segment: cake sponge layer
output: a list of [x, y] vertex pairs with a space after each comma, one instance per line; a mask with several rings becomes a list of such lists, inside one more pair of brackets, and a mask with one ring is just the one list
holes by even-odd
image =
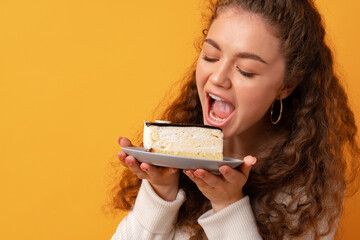
[[188, 157], [209, 159], [214, 160], [223, 160], [223, 134], [221, 129], [207, 126], [172, 125], [170, 124], [153, 124], [145, 122], [144, 131], [144, 148], [148, 151], [159, 153]]

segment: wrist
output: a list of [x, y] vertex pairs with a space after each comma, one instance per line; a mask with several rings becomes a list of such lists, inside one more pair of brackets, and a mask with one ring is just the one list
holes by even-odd
[[211, 202], [212, 208], [214, 213], [218, 212], [234, 203], [238, 201], [239, 201], [244, 198], [244, 196], [242, 193], [238, 198], [224, 202], [219, 202], [217, 203]]
[[178, 192], [179, 189], [178, 184], [174, 185], [164, 185], [154, 184], [149, 181], [150, 184], [153, 189], [157, 195], [161, 198], [166, 201], [173, 201], [176, 199]]

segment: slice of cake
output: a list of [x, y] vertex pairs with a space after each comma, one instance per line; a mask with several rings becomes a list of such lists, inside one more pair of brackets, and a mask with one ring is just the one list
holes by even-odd
[[180, 156], [213, 160], [223, 160], [223, 136], [222, 129], [216, 127], [204, 125], [191, 125], [175, 124], [164, 122], [157, 122], [153, 123], [149, 122], [145, 122], [144, 126], [143, 141], [144, 147], [146, 151], [157, 153]]

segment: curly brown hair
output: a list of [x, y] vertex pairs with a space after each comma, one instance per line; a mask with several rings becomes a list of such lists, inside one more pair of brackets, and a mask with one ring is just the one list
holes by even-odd
[[[211, 14], [204, 29], [208, 29], [216, 17], [224, 8], [235, 7], [260, 15], [272, 26], [281, 43], [281, 51], [286, 63], [284, 84], [297, 85], [293, 93], [283, 101], [285, 110], [280, 122], [272, 127], [287, 134], [277, 140], [276, 144], [267, 156], [262, 157], [252, 169], [248, 180], [243, 190], [246, 195], [250, 196], [252, 207], [256, 218], [258, 229], [264, 239], [282, 239], [286, 237], [297, 237], [310, 232], [313, 238], [317, 239], [332, 232], [341, 214], [345, 189], [357, 190], [355, 178], [359, 167], [358, 161], [360, 152], [357, 140], [357, 129], [353, 114], [348, 105], [347, 97], [334, 70], [333, 55], [326, 42], [324, 25], [321, 17], [311, 0], [220, 0], [210, 4]], [[162, 113], [161, 119], [182, 123], [203, 123], [203, 117], [195, 80], [196, 63], [194, 63], [182, 80], [183, 85], [177, 96]], [[177, 224], [193, 233], [192, 239], [203, 239], [204, 233], [197, 221], [201, 214], [210, 209], [209, 201], [186, 175], [180, 173], [180, 186], [186, 193], [187, 199], [180, 209]], [[124, 168], [121, 180], [117, 184], [113, 202], [114, 209], [129, 210], [133, 207], [141, 181], [129, 171]], [[277, 199], [279, 195], [290, 196], [290, 200], [285, 204]], [[204, 34], [199, 41], [199, 50], [206, 36]], [[270, 113], [266, 117], [270, 118]]]

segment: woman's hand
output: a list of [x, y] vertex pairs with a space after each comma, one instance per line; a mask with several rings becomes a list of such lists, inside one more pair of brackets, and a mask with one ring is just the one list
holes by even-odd
[[256, 158], [250, 156], [244, 157], [244, 161], [237, 169], [233, 169], [228, 166], [221, 166], [219, 169], [221, 175], [215, 175], [203, 169], [191, 170], [184, 170], [184, 173], [194, 182], [195, 182], [199, 189], [210, 201], [212, 205], [214, 212], [217, 212], [225, 208], [231, 204], [236, 202], [244, 197], [242, 189], [246, 182], [248, 178], [251, 167], [255, 164]]
[[[139, 163], [134, 157], [130, 156], [123, 152], [119, 152], [118, 157], [122, 165], [128, 168], [132, 172], [137, 175], [141, 179], [147, 179], [153, 188], [156, 193], [162, 198], [167, 201], [171, 201], [175, 200], [178, 192], [179, 182], [179, 173], [178, 169], [174, 168], [170, 168], [158, 167], [151, 165], [147, 163]], [[118, 143], [124, 147], [129, 146], [133, 146], [129, 139], [122, 137], [118, 137]]]

